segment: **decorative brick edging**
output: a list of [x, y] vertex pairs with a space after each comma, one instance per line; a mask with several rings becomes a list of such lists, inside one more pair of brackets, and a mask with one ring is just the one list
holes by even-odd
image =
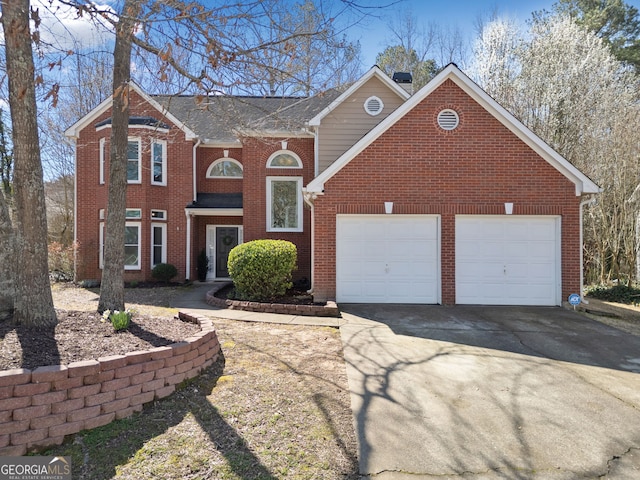
[[169, 396], [181, 382], [194, 377], [217, 360], [220, 351], [220, 347], [213, 323], [210, 319], [179, 312], [180, 320], [198, 323], [202, 331], [182, 341], [171, 345], [63, 365], [44, 366], [33, 370], [19, 369], [0, 371], [0, 456], [20, 456], [30, 451], [61, 444], [66, 436], [105, 425], [116, 419], [124, 418], [142, 410], [143, 404]]
[[221, 284], [215, 286], [206, 293], [206, 303], [212, 306], [231, 309], [267, 313], [272, 313], [308, 316], [333, 317], [340, 317], [341, 315], [336, 303], [332, 301], [327, 301], [325, 305], [300, 305], [273, 303], [265, 303], [222, 299], [215, 296], [218, 291], [229, 284]]

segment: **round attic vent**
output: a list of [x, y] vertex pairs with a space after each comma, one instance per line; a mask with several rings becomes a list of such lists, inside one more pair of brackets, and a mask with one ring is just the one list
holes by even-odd
[[459, 119], [458, 114], [453, 110], [449, 109], [445, 109], [440, 111], [437, 118], [438, 125], [444, 130], [450, 131], [455, 129], [459, 124]]
[[381, 99], [375, 96], [371, 96], [365, 101], [364, 106], [365, 111], [371, 116], [375, 116], [382, 112], [384, 105]]

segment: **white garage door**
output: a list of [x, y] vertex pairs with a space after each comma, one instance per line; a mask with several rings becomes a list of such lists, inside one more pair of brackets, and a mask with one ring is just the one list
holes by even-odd
[[560, 217], [501, 216], [456, 216], [456, 304], [508, 305], [560, 305], [561, 287], [560, 234]]
[[338, 302], [355, 303], [412, 303], [435, 304], [440, 302], [439, 293], [439, 217], [420, 215], [338, 215], [336, 230], [336, 297]]

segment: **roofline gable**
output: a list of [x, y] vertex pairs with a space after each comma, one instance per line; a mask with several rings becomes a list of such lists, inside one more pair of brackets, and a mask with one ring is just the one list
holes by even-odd
[[[142, 97], [144, 101], [148, 103], [160, 113], [169, 121], [175, 125], [184, 132], [187, 140], [192, 140], [197, 139], [197, 135], [181, 121], [155, 100], [147, 94], [134, 82], [130, 82], [129, 88], [134, 91]], [[65, 136], [72, 138], [78, 138], [80, 131], [87, 127], [108, 110], [112, 105], [113, 94], [111, 95], [91, 111], [75, 123], [65, 131]]]
[[375, 65], [366, 73], [318, 114], [309, 121], [309, 126], [319, 126], [323, 118], [325, 117], [334, 110], [370, 79], [376, 77], [379, 79], [400, 97], [404, 100], [410, 99], [410, 94], [401, 87], [389, 77], [376, 65]]
[[536, 135], [483, 90], [455, 65], [452, 63], [447, 66], [427, 84], [357, 142], [317, 177], [308, 184], [305, 190], [310, 193], [322, 193], [324, 189], [324, 184], [340, 171], [347, 164], [446, 81], [450, 79], [466, 93], [539, 155], [574, 184], [576, 188], [576, 195], [598, 193], [602, 191], [594, 182]]

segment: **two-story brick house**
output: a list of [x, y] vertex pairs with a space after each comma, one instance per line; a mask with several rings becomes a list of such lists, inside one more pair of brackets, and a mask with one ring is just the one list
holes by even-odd
[[[451, 64], [413, 96], [374, 67], [343, 93], [335, 90], [310, 98], [198, 97], [152, 97], [133, 85], [130, 96], [129, 155], [125, 281], [150, 279], [152, 266], [163, 261], [177, 266], [180, 280], [196, 278], [196, 255], [204, 249], [210, 259], [209, 279], [228, 278], [226, 262], [229, 250], [240, 242], [262, 238], [281, 238], [298, 245], [298, 279], [307, 278], [317, 299], [336, 299], [343, 302], [462, 303], [557, 305], [570, 293], [581, 291], [581, 218], [584, 199], [600, 190], [596, 185], [508, 113], [455, 66]], [[79, 244], [75, 273], [78, 279], [100, 279], [107, 193], [111, 103], [108, 99], [66, 131], [76, 139], [76, 238]]]

